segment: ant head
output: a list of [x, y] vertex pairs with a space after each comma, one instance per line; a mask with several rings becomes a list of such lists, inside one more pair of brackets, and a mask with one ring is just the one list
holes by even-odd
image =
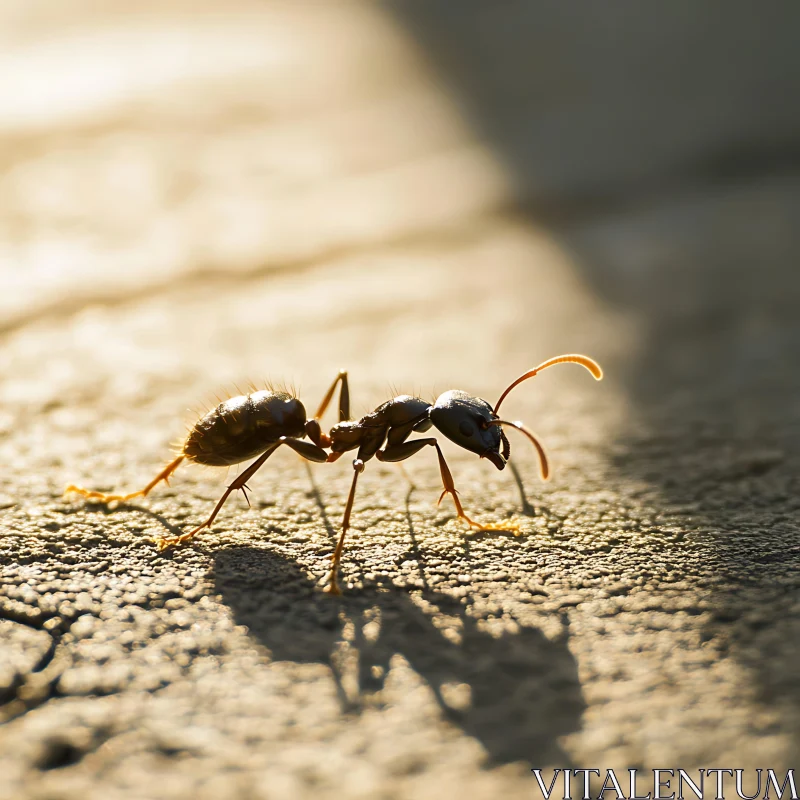
[[[461, 390], [451, 390], [439, 396], [429, 412], [429, 418], [436, 428], [457, 445], [488, 459], [500, 470], [505, 467], [508, 455], [506, 441], [499, 425], [493, 423], [497, 418], [493, 412], [491, 406], [483, 399], [471, 396]], [[501, 445], [504, 451], [501, 455]]]
[[485, 400], [471, 396], [462, 391], [453, 390], [440, 395], [430, 410], [429, 417], [438, 430], [458, 445], [477, 454], [482, 458], [488, 458], [500, 471], [504, 468], [510, 456], [510, 444], [500, 426], [506, 426], [514, 428], [524, 434], [534, 446], [539, 457], [540, 473], [543, 480], [547, 480], [550, 472], [546, 453], [533, 432], [519, 421], [509, 421], [500, 419]]
[[541, 477], [546, 480], [550, 472], [546, 454], [533, 432], [520, 422], [500, 419], [498, 415], [500, 405], [511, 390], [524, 381], [535, 376], [541, 371], [554, 365], [564, 363], [577, 363], [590, 371], [597, 381], [604, 376], [599, 365], [589, 357], [578, 354], [568, 354], [550, 359], [520, 376], [505, 389], [493, 409], [486, 401], [458, 390], [449, 391], [439, 396], [429, 412], [429, 419], [445, 436], [458, 445], [488, 459], [501, 471], [510, 457], [510, 445], [500, 426], [511, 427], [523, 433], [533, 444], [538, 454]]

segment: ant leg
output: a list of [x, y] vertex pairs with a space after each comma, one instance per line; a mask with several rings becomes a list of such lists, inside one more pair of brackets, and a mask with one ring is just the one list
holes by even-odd
[[519, 526], [514, 524], [483, 524], [476, 522], [467, 516], [461, 504], [451, 473], [436, 439], [432, 437], [412, 441], [388, 447], [376, 454], [378, 459], [385, 462], [401, 461], [413, 455], [427, 445], [434, 446], [437, 452], [441, 476], [444, 488], [439, 498], [437, 505], [441, 503], [442, 499], [448, 494], [452, 496], [456, 509], [458, 518], [465, 521], [469, 526], [480, 531], [501, 530], [519, 533]]
[[339, 398], [339, 422], [350, 420], [349, 384], [347, 370], [340, 370], [321, 402], [315, 414], [306, 422], [306, 433], [316, 446], [327, 447], [331, 444], [327, 435], [323, 433], [319, 421], [324, 414], [333, 397], [337, 384], [341, 383]]
[[163, 481], [169, 485], [169, 478], [182, 462], [185, 457], [180, 455], [163, 469], [149, 484], [139, 491], [124, 495], [105, 494], [100, 492], [87, 490], [76, 485], [70, 484], [64, 489], [64, 494], [76, 493], [90, 500], [96, 500], [107, 504], [113, 502], [119, 503], [128, 501], [137, 497], [145, 497], [159, 482]]
[[349, 393], [348, 374], [346, 370], [340, 370], [322, 401], [314, 416], [315, 420], [321, 418], [331, 401], [336, 388], [337, 384], [341, 382], [341, 387], [339, 397], [339, 422], [350, 420]]
[[169, 546], [180, 544], [187, 541], [200, 531], [210, 526], [231, 493], [244, 488], [247, 482], [281, 444], [286, 444], [306, 459], [325, 463], [328, 454], [323, 450], [308, 442], [285, 437], [281, 437], [278, 442], [273, 445], [244, 471], [227, 489], [209, 517], [205, 522], [191, 531], [176, 537], [162, 537], [157, 543], [160, 551]]
[[512, 523], [490, 524], [484, 524], [478, 523], [469, 518], [464, 512], [457, 494], [451, 473], [438, 444], [434, 438], [434, 446], [436, 447], [444, 489], [436, 505], [440, 504], [445, 495], [450, 494], [452, 497], [457, 510], [458, 517], [463, 520], [471, 527], [479, 531], [486, 531], [499, 530], [512, 532], [516, 535], [519, 535], [520, 529], [518, 525]]
[[162, 537], [156, 541], [159, 550], [162, 551], [170, 546], [184, 543], [202, 530], [210, 526], [231, 493], [244, 487], [246, 483], [265, 462], [279, 445], [274, 444], [231, 483], [206, 521], [192, 530], [179, 536], [173, 537]]
[[279, 444], [287, 445], [305, 459], [319, 463], [325, 463], [328, 459], [329, 455], [326, 451], [312, 443], [297, 439], [286, 437], [281, 437]]
[[341, 594], [338, 582], [338, 572], [344, 545], [345, 536], [350, 526], [350, 518], [355, 495], [358, 477], [360, 473], [364, 471], [364, 463], [360, 458], [356, 458], [353, 463], [354, 472], [353, 479], [345, 510], [342, 526], [342, 530], [333, 557], [333, 561], [328, 591], [330, 594], [337, 595]]
[[[423, 431], [428, 430], [431, 426], [430, 422], [425, 418], [421, 419], [417, 418], [403, 425], [393, 427], [388, 431], [387, 444], [383, 452], [395, 452], [394, 448], [405, 443], [408, 437], [415, 431]], [[412, 478], [401, 462], [398, 463], [399, 468], [409, 485], [409, 495], [417, 488]], [[411, 456], [421, 448], [412, 448]], [[380, 461], [382, 452], [376, 454]]]

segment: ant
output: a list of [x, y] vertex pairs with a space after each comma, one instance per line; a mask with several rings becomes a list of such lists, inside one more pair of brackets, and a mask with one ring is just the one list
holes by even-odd
[[[444, 489], [438, 501], [451, 494], [460, 520], [479, 530], [520, 530], [516, 524], [479, 524], [468, 517], [463, 510], [451, 473], [435, 437], [406, 441], [413, 432], [426, 432], [433, 426], [461, 447], [491, 461], [501, 471], [510, 457], [510, 444], [501, 426], [514, 427], [530, 439], [538, 453], [541, 477], [546, 481], [550, 471], [545, 451], [533, 433], [520, 422], [502, 420], [496, 415], [502, 402], [514, 387], [546, 368], [561, 363], [577, 363], [587, 368], [598, 381], [602, 378], [602, 369], [590, 357], [574, 354], [552, 358], [520, 376], [505, 389], [493, 409], [489, 402], [456, 389], [441, 394], [433, 404], [405, 394], [387, 401], [359, 420], [350, 421], [348, 375], [341, 369], [310, 420], [301, 401], [283, 390], [266, 389], [228, 399], [204, 415], [189, 431], [176, 458], [142, 489], [126, 495], [106, 494], [70, 484], [65, 490], [102, 503], [123, 503], [137, 497], [144, 497], [162, 481], [166, 482], [184, 460], [208, 466], [230, 466], [258, 457], [230, 484], [207, 519], [194, 529], [175, 537], [162, 537], [156, 542], [160, 550], [186, 542], [211, 525], [231, 493], [241, 489], [249, 505], [247, 482], [280, 445], [287, 445], [305, 459], [319, 463], [336, 461], [344, 453], [357, 448], [353, 479], [344, 514], [341, 533], [335, 550], [328, 590], [331, 594], [340, 594], [337, 577], [359, 476], [373, 456], [384, 462], [401, 462], [428, 446], [435, 446]], [[325, 435], [319, 424], [339, 385], [339, 422]]]
[[[326, 438], [321, 436], [319, 421], [333, 398], [337, 385], [341, 383], [339, 397], [339, 420], [349, 420], [349, 391], [346, 372], [342, 370], [335, 378], [314, 416], [308, 420], [303, 402], [284, 391], [270, 388], [233, 397], [223, 402], [200, 418], [189, 431], [175, 459], [141, 490], [123, 495], [101, 493], [70, 484], [65, 488], [65, 494], [76, 493], [88, 499], [106, 503], [123, 503], [137, 497], [144, 497], [162, 481], [169, 484], [169, 478], [184, 460], [208, 466], [229, 466], [259, 457], [229, 485], [208, 518], [196, 528], [179, 536], [161, 538], [157, 540], [159, 550], [186, 542], [202, 530], [210, 526], [232, 492], [241, 489], [249, 505], [247, 482], [281, 444], [288, 446], [306, 460], [322, 463], [328, 460], [329, 454], [321, 447]], [[303, 441], [307, 435], [312, 441]]]
[[334, 554], [329, 590], [333, 594], [340, 594], [337, 577], [346, 534], [348, 529], [359, 475], [364, 471], [365, 463], [374, 456], [382, 462], [401, 462], [428, 446], [436, 447], [443, 487], [438, 503], [449, 494], [453, 499], [459, 519], [479, 530], [509, 530], [518, 534], [519, 526], [511, 524], [493, 525], [476, 523], [465, 514], [457, 493], [450, 470], [435, 437], [406, 441], [413, 432], [426, 432], [433, 426], [457, 445], [487, 459], [502, 471], [510, 457], [510, 444], [503, 431], [502, 426], [515, 428], [527, 436], [537, 450], [542, 480], [548, 480], [549, 468], [545, 451], [533, 433], [521, 423], [500, 419], [497, 415], [502, 402], [513, 388], [547, 368], [559, 363], [577, 363], [589, 370], [597, 381], [602, 379], [602, 370], [596, 362], [584, 355], [570, 354], [552, 358], [520, 376], [506, 388], [493, 408], [487, 401], [458, 390], [451, 390], [441, 394], [432, 405], [421, 398], [403, 395], [391, 399], [357, 421], [342, 420], [331, 429], [328, 436], [318, 435], [315, 442], [332, 450], [327, 461], [336, 461], [343, 453], [358, 448], [353, 464], [354, 474], [344, 514], [341, 533]]

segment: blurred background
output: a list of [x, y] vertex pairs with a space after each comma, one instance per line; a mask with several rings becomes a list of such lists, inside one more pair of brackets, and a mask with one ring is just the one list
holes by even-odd
[[[3, 0], [0, 15], [0, 448], [6, 468], [0, 486], [8, 597], [28, 605], [19, 588], [45, 579], [16, 565], [37, 562], [73, 592], [77, 573], [41, 554], [42, 541], [103, 529], [75, 563], [98, 561], [106, 539], [126, 543], [125, 558], [152, 558], [141, 533], [195, 518], [221, 491], [219, 474], [188, 471], [175, 482], [191, 489], [154, 499], [155, 519], [132, 509], [103, 517], [57, 498], [68, 480], [108, 488], [145, 483], [194, 411], [240, 381], [286, 380], [313, 409], [339, 368], [349, 369], [354, 413], [362, 414], [401, 390], [428, 398], [461, 387], [493, 401], [517, 374], [560, 352], [587, 352], [606, 368], [603, 384], [567, 366], [514, 391], [506, 412], [531, 424], [552, 452], [555, 478], [542, 489], [533, 455], [520, 441], [515, 476], [448, 448], [465, 505], [486, 516], [524, 515], [524, 543], [482, 541], [464, 565], [442, 544], [440, 578], [423, 575], [425, 541], [444, 524], [431, 505], [439, 478], [428, 455], [407, 462], [421, 489], [405, 507], [403, 478], [383, 467], [367, 470], [357, 507], [364, 530], [389, 519], [391, 547], [410, 534], [417, 542], [411, 579], [402, 559], [382, 577], [365, 535], [351, 564], [353, 585], [407, 587], [356, 614], [376, 606], [408, 624], [408, 638], [387, 638], [381, 670], [400, 652], [435, 693], [425, 746], [402, 740], [418, 760], [401, 776], [371, 751], [344, 796], [428, 796], [469, 784], [475, 797], [530, 791], [528, 766], [700, 767], [726, 756], [734, 767], [793, 765], [800, 750], [797, 470], [800, 439], [800, 103], [799, 6], [794, 2], [675, 2], [657, 7], [634, 2], [347, 2]], [[303, 465], [283, 454], [258, 479], [273, 537], [249, 521], [251, 559], [195, 563], [217, 601], [208, 624], [228, 613], [275, 662], [327, 664], [335, 645], [308, 599], [310, 655], [285, 647], [297, 631], [249, 610], [232, 575], [270, 570], [293, 585], [320, 571], [350, 483], [349, 467], [314, 470], [315, 500]], [[444, 644], [437, 615], [463, 584], [474, 594], [461, 626], [506, 619], [482, 675], [461, 668], [475, 655]], [[104, 758], [105, 779], [81, 757], [70, 768], [75, 792], [124, 790], [125, 744]], [[328, 731], [346, 773], [370, 730], [336, 711]], [[241, 766], [240, 777], [265, 769], [292, 797], [312, 788], [278, 744], [282, 761]], [[22, 750], [13, 752], [13, 793], [57, 784]], [[476, 703], [473, 716], [450, 717], [441, 687], [454, 670]], [[62, 700], [49, 702], [6, 725], [21, 742], [40, 742], [34, 717]], [[181, 797], [202, 769], [194, 764], [152, 796]], [[10, 686], [23, 686], [33, 667], [16, 659]], [[335, 777], [316, 776], [316, 798], [338, 789]], [[295, 523], [320, 550], [290, 545]], [[220, 783], [229, 797], [262, 796], [252, 789]], [[98, 693], [73, 691], [59, 672], [57, 697]], [[244, 512], [232, 504], [225, 523], [235, 532]], [[230, 748], [247, 752], [246, 737], [227, 732]], [[329, 677], [311, 676], [308, 697], [328, 685]], [[216, 755], [206, 757], [208, 782], [222, 769]], [[339, 687], [354, 708], [364, 691]], [[281, 591], [261, 603], [279, 615]], [[429, 662], [407, 642], [428, 641]], [[301, 735], [305, 762], [319, 760]], [[475, 654], [488, 647], [475, 628]]]

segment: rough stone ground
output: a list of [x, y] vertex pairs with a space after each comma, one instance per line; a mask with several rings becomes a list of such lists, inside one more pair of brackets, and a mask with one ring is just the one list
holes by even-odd
[[[0, 10], [0, 422], [3, 471], [0, 493], [0, 799], [536, 797], [529, 768], [539, 767], [797, 767], [800, 750], [800, 536], [798, 532], [800, 208], [795, 4], [664, 7], [539, 5], [335, 4], [159, 3], [24, 2]], [[340, 365], [349, 368], [355, 410], [362, 413], [401, 389], [427, 395], [458, 386], [493, 400], [510, 379], [547, 356], [587, 351], [607, 369], [601, 385], [577, 368], [554, 370], [515, 391], [506, 408], [538, 431], [552, 455], [553, 479], [541, 485], [533, 453], [522, 439], [512, 440], [516, 469], [503, 471], [445, 445], [466, 509], [483, 520], [519, 519], [523, 535], [465, 535], [447, 502], [437, 511], [438, 473], [431, 452], [406, 462], [419, 488], [410, 495], [400, 471], [372, 462], [362, 477], [343, 574], [348, 590], [340, 600], [320, 591], [351, 479], [348, 461], [307, 467], [291, 453], [278, 453], [253, 480], [252, 510], [236, 497], [194, 545], [159, 555], [151, 539], [200, 521], [225, 487], [224, 473], [188, 466], [146, 500], [111, 510], [60, 496], [69, 480], [104, 489], [139, 487], [156, 472], [195, 406], [247, 379], [290, 380], [313, 408]]]

